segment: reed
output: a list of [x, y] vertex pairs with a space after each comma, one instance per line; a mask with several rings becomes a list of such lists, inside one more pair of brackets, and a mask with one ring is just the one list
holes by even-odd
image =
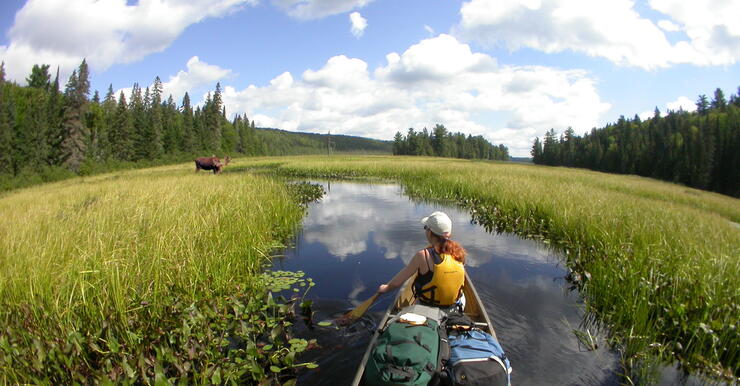
[[621, 350], [629, 376], [640, 376], [640, 366], [657, 359], [670, 362], [677, 360], [687, 369], [736, 382], [740, 374], [740, 335], [737, 324], [740, 316], [740, 230], [735, 223], [740, 222], [740, 201], [730, 197], [640, 177], [605, 174], [586, 170], [495, 162], [485, 162], [417, 157], [301, 157], [286, 159], [267, 158], [238, 162], [242, 168], [294, 176], [319, 178], [372, 176], [399, 180], [409, 194], [423, 198], [449, 200], [470, 209], [474, 219], [492, 231], [508, 231], [543, 240], [561, 250], [572, 273], [568, 276], [580, 288], [588, 310], [598, 315], [598, 320], [611, 330], [613, 343]]
[[[122, 382], [153, 382], [168, 378], [201, 382], [254, 379], [259, 380], [270, 374], [269, 365], [290, 364], [264, 356], [264, 363], [234, 363], [238, 353], [223, 354], [224, 333], [239, 326], [245, 330], [241, 338], [252, 342], [265, 332], [277, 304], [266, 298], [268, 280], [262, 278], [263, 265], [272, 250], [283, 245], [305, 212], [294, 191], [290, 192], [282, 182], [260, 176], [194, 174], [189, 164], [138, 171], [132, 171], [71, 180], [16, 191], [0, 199], [0, 383], [37, 382], [67, 383], [106, 379]], [[252, 346], [252, 353], [241, 358], [257, 357], [257, 349]]]

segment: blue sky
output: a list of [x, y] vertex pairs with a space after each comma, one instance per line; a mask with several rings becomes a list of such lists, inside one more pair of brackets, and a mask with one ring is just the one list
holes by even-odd
[[691, 109], [699, 94], [711, 95], [720, 86], [728, 97], [740, 87], [740, 26], [732, 15], [740, 15], [740, 2], [705, 0], [655, 0], [636, 2], [625, 0], [490, 0], [446, 1], [410, 0], [123, 0], [4, 0], [0, 5], [0, 54], [10, 79], [22, 84], [34, 63], [58, 66], [65, 80], [84, 56], [92, 68], [92, 88], [104, 93], [109, 84], [126, 94], [134, 82], [147, 87], [157, 75], [179, 104], [186, 90], [196, 104], [220, 81], [228, 114], [245, 114], [259, 125], [297, 131], [342, 133], [390, 140], [395, 132], [444, 124], [448, 129], [478, 135], [508, 146], [512, 155], [527, 156], [533, 139], [553, 127], [559, 132], [570, 126], [580, 134], [623, 116], [652, 114], [653, 109]]

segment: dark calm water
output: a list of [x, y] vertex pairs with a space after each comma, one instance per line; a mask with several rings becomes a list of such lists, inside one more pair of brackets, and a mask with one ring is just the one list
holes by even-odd
[[[492, 320], [497, 334], [513, 366], [512, 383], [519, 385], [615, 385], [620, 383], [618, 354], [606, 348], [603, 334], [598, 334], [599, 349], [587, 352], [572, 332], [582, 321], [583, 309], [578, 292], [569, 291], [564, 278], [567, 272], [556, 253], [547, 249], [544, 244], [512, 235], [487, 233], [482, 227], [471, 224], [469, 214], [453, 207], [417, 202], [403, 195], [401, 187], [395, 184], [370, 184], [350, 182], [322, 183], [327, 193], [320, 202], [311, 205], [293, 249], [274, 261], [274, 269], [302, 270], [318, 284], [307, 295], [314, 301], [315, 320], [331, 319], [371, 296], [379, 286], [397, 273], [426, 242], [420, 219], [436, 210], [445, 211], [453, 219], [453, 238], [462, 244], [469, 253], [466, 267]], [[308, 353], [305, 359], [318, 361], [319, 369], [301, 374], [299, 384], [349, 385], [371, 336], [372, 330], [392, 300], [393, 294], [381, 298], [362, 321], [349, 329], [319, 328], [300, 331], [303, 337], [317, 339], [322, 348]], [[662, 382], [670, 385], [672, 376], [667, 375]]]

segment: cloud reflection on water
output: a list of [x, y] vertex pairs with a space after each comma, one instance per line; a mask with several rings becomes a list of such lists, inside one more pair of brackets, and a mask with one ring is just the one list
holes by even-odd
[[[426, 241], [419, 220], [440, 207], [430, 204], [413, 203], [402, 194], [401, 186], [376, 184], [369, 186], [354, 184], [332, 184], [330, 192], [319, 205], [312, 206], [304, 224], [303, 238], [308, 242], [324, 244], [330, 254], [343, 261], [349, 256], [360, 255], [368, 250], [368, 243], [374, 243], [388, 260], [399, 258], [406, 264], [417, 251], [425, 246]], [[468, 251], [467, 266], [476, 267], [487, 263], [495, 256], [525, 260], [531, 263], [551, 263], [554, 255], [545, 248], [530, 241], [507, 235], [493, 236], [477, 225], [471, 224], [469, 213], [448, 207], [444, 209], [453, 221], [453, 238], [462, 244]]]

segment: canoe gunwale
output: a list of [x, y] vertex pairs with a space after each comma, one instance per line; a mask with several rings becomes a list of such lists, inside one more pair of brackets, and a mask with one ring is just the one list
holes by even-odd
[[[364, 354], [362, 360], [353, 380], [352, 385], [357, 386], [361, 384], [363, 374], [368, 360], [382, 330], [390, 319], [401, 309], [406, 306], [413, 304], [414, 298], [413, 296], [412, 285], [415, 275], [407, 280], [398, 292], [394, 300], [389, 306], [375, 331], [373, 332], [373, 336]], [[465, 284], [463, 288], [463, 292], [466, 302], [464, 313], [472, 318], [473, 320], [480, 329], [489, 333], [496, 339], [497, 338], [489, 317], [467, 272], [465, 274]]]

